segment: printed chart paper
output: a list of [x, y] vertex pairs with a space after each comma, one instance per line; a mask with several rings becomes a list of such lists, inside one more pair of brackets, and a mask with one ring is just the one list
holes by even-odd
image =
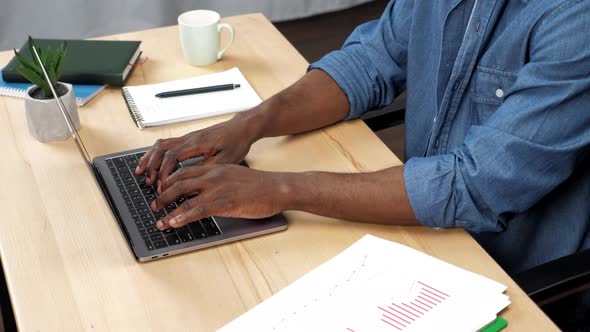
[[494, 320], [497, 314], [511, 302], [503, 292], [507, 289], [503, 285], [484, 277], [457, 267], [408, 247], [372, 236], [366, 235], [346, 250], [296, 281], [218, 331], [224, 332], [239, 331], [339, 331], [348, 332], [381, 331], [430, 331], [435, 330], [476, 331]]

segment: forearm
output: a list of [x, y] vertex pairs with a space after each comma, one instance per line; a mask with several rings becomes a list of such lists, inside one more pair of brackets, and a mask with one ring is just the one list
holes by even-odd
[[312, 70], [293, 85], [277, 94], [250, 111], [238, 114], [234, 119], [247, 127], [254, 141], [264, 137], [270, 137], [296, 134], [309, 131], [330, 125], [342, 120], [347, 116], [350, 107], [346, 96], [333, 79], [327, 74], [320, 70]]
[[280, 175], [282, 185], [278, 186], [281, 207], [286, 210], [298, 210], [341, 219], [372, 223], [400, 225], [419, 225], [412, 210], [406, 193], [403, 172], [403, 166], [399, 166], [372, 173], [348, 174], [317, 172], [295, 173], [284, 173]]

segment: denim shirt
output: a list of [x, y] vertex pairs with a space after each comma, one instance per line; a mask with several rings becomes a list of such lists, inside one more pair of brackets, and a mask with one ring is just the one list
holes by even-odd
[[350, 103], [349, 119], [357, 118], [366, 111], [387, 106], [400, 93], [407, 91], [405, 130], [405, 186], [411, 205], [419, 221], [424, 225], [437, 228], [464, 227], [511, 274], [590, 247], [590, 47], [590, 0], [396, 0], [390, 2], [381, 19], [358, 26], [340, 50], [331, 53], [309, 67], [323, 70], [335, 80], [347, 96]]

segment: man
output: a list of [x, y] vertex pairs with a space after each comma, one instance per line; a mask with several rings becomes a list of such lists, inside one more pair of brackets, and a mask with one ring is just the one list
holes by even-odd
[[[590, 161], [590, 1], [578, 0], [396, 0], [389, 4], [380, 20], [367, 23], [357, 28], [342, 48], [310, 66], [310, 71], [300, 81], [250, 111], [236, 115], [232, 120], [182, 137], [158, 141], [140, 162], [137, 173], [146, 173], [149, 183], [160, 182], [161, 195], [151, 206], [158, 210], [184, 193], [199, 193], [169, 216], [158, 222], [158, 228], [177, 227], [210, 215], [255, 218], [264, 217], [286, 210], [302, 210], [317, 214], [362, 222], [439, 227], [464, 227], [511, 275], [553, 259], [590, 247]], [[253, 143], [261, 138], [305, 132], [357, 117], [366, 111], [386, 106], [403, 91], [407, 91], [406, 120], [406, 165], [364, 174], [299, 173], [270, 173], [229, 165], [243, 160]], [[208, 159], [205, 165], [187, 168], [171, 174], [177, 161], [200, 155]]]

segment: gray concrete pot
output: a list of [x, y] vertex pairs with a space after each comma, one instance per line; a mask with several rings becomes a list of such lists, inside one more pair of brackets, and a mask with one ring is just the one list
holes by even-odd
[[[31, 92], [39, 87], [33, 86], [27, 90], [25, 101], [25, 109], [27, 121], [30, 133], [33, 137], [42, 142], [57, 141], [67, 139], [70, 135], [67, 125], [59, 108], [56, 101], [52, 99], [43, 100], [39, 99], [35, 99], [31, 97]], [[80, 123], [76, 101], [72, 85], [60, 82], [59, 84], [67, 87], [67, 93], [60, 97], [69, 113], [70, 117], [76, 128], [76, 130], [80, 130]]]

